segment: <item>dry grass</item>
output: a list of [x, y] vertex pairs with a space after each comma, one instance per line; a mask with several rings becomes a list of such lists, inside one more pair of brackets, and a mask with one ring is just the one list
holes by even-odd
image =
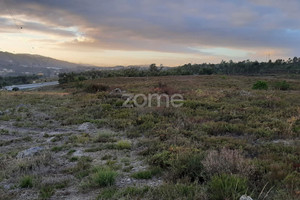
[[232, 150], [224, 148], [222, 148], [219, 152], [215, 150], [211, 151], [209, 151], [206, 157], [203, 161], [203, 164], [206, 171], [210, 176], [212, 176], [216, 174], [238, 174], [247, 177], [252, 176], [250, 175], [254, 173], [254, 166], [249, 159], [247, 159], [242, 155], [240, 151], [236, 150]]

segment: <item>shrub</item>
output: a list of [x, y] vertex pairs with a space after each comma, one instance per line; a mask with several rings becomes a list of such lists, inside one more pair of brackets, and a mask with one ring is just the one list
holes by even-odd
[[201, 102], [199, 101], [191, 100], [188, 100], [184, 101], [184, 106], [192, 109], [198, 109], [196, 108], [201, 107]]
[[203, 123], [202, 130], [206, 132], [210, 135], [223, 135], [229, 133], [237, 134], [240, 135], [244, 133], [245, 131], [245, 125], [243, 124], [237, 123], [239, 124], [234, 124], [226, 122], [219, 121], [217, 122], [208, 122], [204, 124]]
[[108, 160], [113, 158], [113, 156], [111, 155], [106, 155], [108, 154], [104, 155], [101, 159], [102, 160]]
[[290, 167], [287, 163], [281, 162], [275, 162], [277, 163], [272, 163], [267, 166], [267, 172], [268, 172], [265, 176], [265, 177], [270, 183], [276, 185], [274, 184], [279, 184], [288, 176], [290, 171]]
[[244, 176], [248, 176], [254, 172], [254, 168], [250, 161], [243, 157], [243, 155], [237, 150], [232, 150], [224, 148], [219, 152], [214, 150], [209, 152], [206, 157], [202, 162], [204, 166], [206, 173], [210, 176], [217, 174], [229, 173], [230, 174], [239, 174]]
[[73, 135], [69, 137], [69, 141], [70, 143], [81, 144], [86, 144], [88, 143], [90, 139], [90, 135], [87, 133], [82, 133], [79, 135]]
[[170, 177], [174, 181], [175, 181], [182, 178], [187, 178], [192, 182], [196, 181], [203, 182], [204, 180], [204, 168], [202, 163], [203, 157], [203, 155], [199, 153], [195, 152], [190, 152], [188, 153], [181, 153], [173, 160], [172, 160], [170, 169], [169, 173]]
[[298, 191], [300, 191], [300, 172], [295, 171], [291, 173], [287, 176], [286, 177], [283, 182], [285, 185], [288, 191], [291, 193]]
[[247, 179], [239, 177], [235, 175], [231, 175], [224, 174], [220, 175], [217, 175], [213, 176], [211, 180], [208, 184], [209, 192], [209, 194], [212, 200], [225, 200], [223, 199], [230, 200], [237, 200], [238, 198], [246, 193], [248, 189], [247, 184]]
[[158, 153], [152, 156], [150, 160], [150, 163], [153, 165], [158, 166], [162, 168], [166, 168], [170, 166], [170, 161], [171, 153], [168, 151], [163, 151], [160, 153]]
[[257, 90], [267, 90], [268, 89], [268, 85], [267, 82], [262, 81], [258, 81], [253, 85], [252, 89]]
[[196, 199], [207, 200], [208, 198], [205, 191], [201, 185], [197, 184], [193, 184], [189, 185], [185, 184], [165, 184], [155, 188], [151, 191], [150, 198], [148, 199], [154, 199], [175, 200], [189, 200]]
[[285, 81], [281, 81], [283, 82], [276, 82], [274, 86], [275, 89], [280, 90], [289, 90], [290, 89], [290, 85]]
[[136, 172], [131, 175], [133, 178], [140, 179], [150, 179], [154, 176], [161, 173], [161, 168], [155, 167], [157, 168], [153, 168], [149, 170], [142, 171]]
[[92, 161], [92, 158], [84, 156], [82, 157], [80, 157], [76, 165], [76, 166], [73, 167], [68, 169], [67, 171], [71, 173], [76, 174], [74, 175], [78, 178], [82, 178], [88, 176], [89, 172], [89, 170], [91, 166], [90, 162]]
[[23, 173], [29, 173], [37, 170], [44, 167], [49, 166], [52, 164], [53, 164], [53, 158], [50, 153], [46, 153], [44, 154], [43, 154], [28, 158], [24, 159], [20, 159], [16, 161], [16, 165], [12, 167], [18, 172]]
[[292, 128], [295, 133], [299, 134], [300, 132], [300, 119], [299, 119], [297, 120], [296, 120]]
[[78, 157], [74, 156], [70, 158], [69, 161], [72, 162], [78, 161]]
[[12, 91], [19, 91], [19, 88], [18, 87], [14, 87], [13, 89], [12, 87]]
[[78, 81], [83, 81], [87, 80], [87, 78], [83, 76], [79, 76], [78, 79]]
[[116, 145], [116, 148], [120, 150], [127, 149], [131, 149], [131, 145], [130, 141], [122, 140], [123, 141], [118, 141]]
[[274, 195], [274, 197], [272, 194], [272, 200], [284, 200], [282, 199], [287, 200], [285, 199], [292, 200], [299, 200], [299, 195], [295, 194], [291, 194], [290, 192], [283, 190], [285, 189], [279, 189], [281, 190], [277, 190]]
[[96, 172], [92, 175], [92, 180], [95, 185], [102, 187], [110, 186], [114, 185], [116, 176], [117, 176], [117, 172], [114, 171], [110, 169], [100, 167], [95, 169]]
[[85, 90], [86, 92], [91, 93], [95, 93], [103, 91], [107, 91], [109, 90], [109, 86], [100, 84], [91, 84], [87, 86]]
[[44, 185], [46, 186], [42, 186], [40, 190], [40, 194], [39, 199], [45, 200], [50, 198], [54, 193], [55, 191], [53, 186], [49, 185]]
[[150, 179], [152, 178], [152, 174], [151, 171], [147, 170], [145, 171], [140, 171], [132, 174], [132, 177], [138, 179]]
[[97, 198], [97, 200], [108, 199], [113, 199], [113, 198], [117, 191], [115, 188], [105, 188], [107, 189], [103, 189], [101, 193]]
[[20, 187], [23, 188], [29, 188], [33, 187], [33, 177], [31, 176], [25, 175], [27, 176], [22, 177], [20, 181]]
[[115, 138], [113, 137], [113, 133], [111, 132], [102, 132], [101, 134], [100, 132], [94, 140], [94, 142], [105, 143], [111, 142], [115, 142]]
[[177, 91], [172, 88], [167, 86], [163, 84], [159, 84], [158, 87], [155, 88], [151, 91], [154, 93], [162, 94], [166, 94], [171, 95], [177, 93]]

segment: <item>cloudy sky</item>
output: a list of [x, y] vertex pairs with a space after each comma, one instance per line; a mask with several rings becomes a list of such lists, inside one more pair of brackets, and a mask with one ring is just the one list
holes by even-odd
[[107, 66], [120, 65], [134, 65], [154, 63], [174, 66], [186, 63], [218, 62], [222, 60], [242, 60], [247, 59], [265, 61], [270, 55], [271, 59], [299, 56], [300, 48], [300, 0], [174, 0], [0, 0], [0, 51], [5, 51], [17, 53], [24, 53], [39, 54], [73, 62]]

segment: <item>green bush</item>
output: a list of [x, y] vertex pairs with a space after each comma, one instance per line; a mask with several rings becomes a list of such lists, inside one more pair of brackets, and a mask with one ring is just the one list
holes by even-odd
[[33, 177], [31, 176], [25, 175], [27, 176], [22, 177], [20, 181], [20, 187], [23, 188], [32, 188], [33, 186]]
[[276, 82], [274, 86], [275, 89], [280, 90], [289, 90], [290, 89], [290, 85], [285, 81], [280, 81], [282, 82]]
[[106, 168], [104, 168], [100, 167], [95, 169], [96, 172], [92, 175], [92, 180], [95, 185], [102, 187], [110, 186], [114, 185], [116, 176], [117, 176], [117, 172], [114, 171], [110, 169]]
[[86, 92], [91, 93], [95, 93], [104, 91], [108, 91], [109, 90], [109, 86], [100, 84], [91, 84], [87, 86], [85, 90]]
[[136, 172], [131, 175], [133, 178], [140, 179], [150, 179], [154, 176], [161, 173], [161, 168], [157, 167], [156, 167], [154, 168], [153, 168], [149, 170], [142, 171]]
[[235, 200], [239, 199], [239, 197], [245, 194], [248, 190], [247, 182], [248, 182], [246, 178], [244, 178], [234, 175], [223, 174], [221, 175], [217, 175], [213, 176], [211, 180], [208, 184], [209, 192], [209, 194], [212, 200], [225, 200], [223, 199], [230, 200]]
[[172, 160], [170, 169], [169, 174], [169, 178], [174, 179], [172, 180], [176, 182], [176, 180], [184, 178], [188, 178], [191, 182], [197, 181], [202, 182], [204, 181], [204, 168], [202, 163], [204, 156], [201, 154], [196, 152], [192, 152], [190, 153], [183, 153], [179, 154], [176, 158]]
[[14, 91], [19, 91], [19, 88], [17, 87], [15, 87], [11, 90]]
[[150, 179], [152, 178], [152, 174], [150, 170], [145, 170], [147, 171], [142, 171], [136, 172], [132, 174], [132, 177], [138, 179]]
[[78, 160], [79, 158], [75, 156], [72, 157], [68, 160], [71, 162], [79, 161]]
[[166, 168], [170, 166], [170, 161], [171, 153], [168, 151], [162, 151], [162, 152], [155, 154], [151, 157], [150, 162], [152, 165], [161, 167], [162, 168]]
[[131, 143], [129, 141], [123, 140], [122, 141], [118, 141], [116, 145], [116, 148], [120, 150], [129, 149], [131, 149]]
[[258, 81], [253, 85], [252, 89], [257, 90], [267, 90], [268, 89], [268, 85], [267, 82], [263, 81]]
[[300, 120], [299, 119], [294, 123], [293, 127], [293, 131], [298, 134], [300, 133]]
[[55, 146], [51, 148], [51, 151], [56, 152], [62, 151], [65, 147], [66, 146]]

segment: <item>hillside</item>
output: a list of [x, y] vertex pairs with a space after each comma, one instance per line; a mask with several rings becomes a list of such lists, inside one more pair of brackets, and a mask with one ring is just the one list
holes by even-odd
[[76, 64], [47, 57], [37, 55], [25, 54], [14, 54], [6, 52], [0, 52], [0, 76], [12, 76], [27, 75], [36, 74], [40, 73], [47, 77], [54, 76], [62, 72], [81, 71], [90, 70], [94, 67], [84, 67], [86, 66]]

